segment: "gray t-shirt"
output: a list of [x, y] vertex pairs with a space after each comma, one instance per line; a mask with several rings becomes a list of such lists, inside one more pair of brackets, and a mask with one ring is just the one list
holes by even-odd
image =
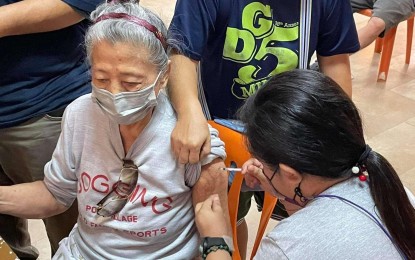
[[[379, 226], [362, 210], [337, 198], [316, 198], [305, 207], [288, 218], [281, 221], [262, 241], [255, 259], [290, 259], [295, 260], [305, 259], [318, 260], [329, 259], [372, 260], [387, 259], [403, 259], [398, 251]], [[362, 207], [368, 211], [379, 220], [367, 182], [362, 182], [357, 178], [351, 178], [328, 189], [322, 194], [339, 196], [349, 200]], [[413, 200], [413, 195], [409, 194], [409, 198]]]
[[[45, 167], [45, 184], [58, 201], [67, 206], [77, 198], [80, 215], [77, 224], [67, 239], [60, 244], [76, 258], [100, 259], [190, 259], [197, 255], [198, 235], [195, 224], [191, 188], [197, 181], [201, 172], [201, 164], [187, 165], [179, 164], [175, 158], [171, 149], [170, 136], [176, 122], [176, 116], [165, 94], [161, 93], [158, 98], [158, 103], [148, 124], [125, 155], [118, 124], [110, 119], [93, 100], [90, 94], [80, 97], [68, 106], [64, 114], [62, 132], [52, 159]], [[137, 184], [127, 203], [121, 211], [112, 217], [101, 217], [96, 214], [97, 204], [111, 189], [118, 180], [122, 166], [122, 158], [131, 158], [138, 167], [139, 173]], [[226, 157], [223, 143], [218, 137], [218, 132], [211, 128], [212, 150], [206, 163], [217, 157]]]

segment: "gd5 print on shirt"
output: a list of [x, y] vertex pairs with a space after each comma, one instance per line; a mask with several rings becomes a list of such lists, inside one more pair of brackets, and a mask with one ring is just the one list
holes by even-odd
[[265, 5], [259, 2], [252, 2], [245, 6], [242, 11], [241, 22], [236, 24], [237, 27], [228, 26], [225, 41], [223, 52], [223, 59], [237, 64], [238, 69], [234, 71], [231, 89], [232, 95], [239, 99], [245, 99], [252, 95], [257, 90], [273, 75], [296, 68], [298, 64], [298, 28], [299, 22], [295, 20], [285, 19], [278, 21], [273, 19], [273, 11], [269, 5]]
[[[178, 41], [183, 43], [181, 46], [183, 54], [200, 62], [200, 75], [201, 83], [211, 117], [233, 118], [237, 110], [247, 98], [253, 94], [273, 75], [298, 67], [299, 57], [299, 36], [301, 0], [194, 0], [190, 1], [178, 0], [174, 16], [170, 25], [169, 34]], [[311, 7], [312, 11], [308, 62], [315, 51], [324, 56], [355, 52], [360, 49], [349, 0], [328, 0], [322, 1], [314, 0]]]

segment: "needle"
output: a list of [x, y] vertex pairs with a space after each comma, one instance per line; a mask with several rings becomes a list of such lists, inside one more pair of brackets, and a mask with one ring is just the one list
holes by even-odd
[[232, 171], [239, 172], [243, 170], [240, 168], [225, 167], [221, 167], [220, 170]]

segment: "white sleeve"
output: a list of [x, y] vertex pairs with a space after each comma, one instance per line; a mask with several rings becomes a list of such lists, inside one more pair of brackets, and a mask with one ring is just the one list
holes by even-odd
[[199, 179], [201, 174], [201, 164], [199, 163], [195, 163], [197, 164], [186, 164], [185, 167], [185, 182], [186, 186], [191, 187], [193, 187]]
[[49, 191], [51, 192], [58, 202], [68, 207], [73, 203], [77, 195], [77, 178], [75, 172], [75, 161], [72, 152], [72, 146], [73, 132], [70, 126], [70, 105], [66, 109], [62, 119], [62, 130], [58, 142], [51, 159], [45, 166], [44, 169], [45, 175], [44, 182]]
[[209, 125], [208, 124], [211, 138], [211, 153], [201, 160], [202, 166], [203, 166], [210, 163], [211, 162], [215, 159], [220, 157], [220, 158], [224, 160], [226, 158], [225, 145], [223, 141], [219, 138], [219, 134], [218, 130], [217, 130]]

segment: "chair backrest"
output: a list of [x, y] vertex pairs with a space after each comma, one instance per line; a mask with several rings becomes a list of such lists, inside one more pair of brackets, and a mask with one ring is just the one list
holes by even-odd
[[[208, 121], [210, 125], [219, 131], [219, 136], [225, 144], [225, 148], [227, 155], [225, 162], [225, 164], [229, 166], [233, 161], [239, 167], [251, 157], [245, 146], [242, 134], [224, 126], [218, 124], [212, 121]], [[228, 194], [228, 205], [231, 224], [232, 225], [233, 239], [235, 250], [233, 255], [233, 259], [241, 259], [237, 241], [237, 216], [240, 192], [243, 179], [243, 175], [239, 172], [237, 172], [234, 177], [233, 181]], [[276, 203], [277, 199], [269, 194], [265, 193], [264, 203], [260, 221], [256, 238], [251, 255], [251, 260], [256, 253], [263, 235]]]
[[6, 242], [0, 237], [0, 259], [5, 260], [13, 260], [17, 259], [17, 257], [14, 253], [10, 248]]

